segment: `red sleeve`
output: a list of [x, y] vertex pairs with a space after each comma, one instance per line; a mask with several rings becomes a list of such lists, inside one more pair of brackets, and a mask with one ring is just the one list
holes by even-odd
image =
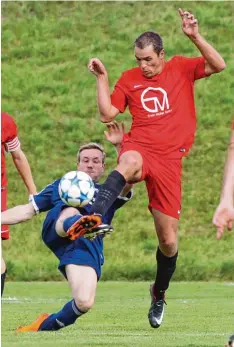
[[189, 78], [193, 81], [203, 78], [208, 77], [205, 72], [205, 59], [204, 57], [186, 58], [188, 57], [179, 56], [177, 57], [175, 57], [182, 71], [183, 72], [187, 74], [188, 74]]
[[12, 152], [16, 150], [20, 147], [20, 143], [18, 137], [18, 133], [16, 124], [12, 117], [8, 116], [7, 123], [7, 135], [5, 143], [4, 142], [5, 150], [8, 152]]
[[124, 112], [128, 104], [126, 94], [126, 89], [124, 81], [124, 74], [122, 74], [122, 75], [115, 85], [114, 90], [111, 95], [111, 104], [115, 107], [122, 113]]

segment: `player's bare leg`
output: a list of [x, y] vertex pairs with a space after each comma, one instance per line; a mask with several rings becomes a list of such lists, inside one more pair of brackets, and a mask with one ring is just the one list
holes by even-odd
[[72, 264], [68, 264], [65, 268], [66, 273], [69, 285], [70, 285], [72, 292], [73, 299], [66, 304], [59, 312], [52, 314], [46, 319], [42, 323], [39, 328], [39, 331], [49, 331], [54, 330], [56, 331], [64, 327], [74, 324], [77, 319], [87, 312], [93, 305], [96, 293], [97, 281], [97, 275], [94, 269], [88, 266], [83, 266]]
[[155, 227], [159, 243], [159, 247], [163, 254], [168, 257], [172, 257], [173, 256], [177, 253], [178, 249], [178, 219], [174, 218], [154, 209], [152, 209], [152, 215], [153, 213]]
[[97, 283], [97, 275], [94, 269], [88, 266], [84, 266], [68, 264], [65, 269], [68, 281], [72, 291], [73, 300], [67, 302], [65, 306], [58, 312], [50, 315], [45, 313], [39, 316], [34, 322], [29, 325], [20, 327], [15, 331], [20, 332], [28, 332], [51, 331], [55, 331], [59, 330], [64, 327], [74, 324], [77, 319], [88, 311], [93, 305], [95, 299]]
[[56, 331], [64, 327], [74, 324], [77, 319], [87, 312], [93, 305], [96, 293], [97, 281], [97, 275], [94, 269], [88, 266], [83, 266], [72, 264], [68, 264], [65, 268], [66, 273], [69, 285], [70, 285], [72, 292], [73, 299], [66, 304], [59, 312], [52, 314], [43, 321], [39, 328], [39, 331], [49, 331], [54, 330]]
[[58, 219], [55, 226], [55, 229], [57, 233], [60, 237], [67, 237], [67, 233], [64, 228], [64, 222], [67, 218], [72, 217], [77, 215], [80, 216], [80, 214], [79, 212], [76, 208], [72, 207], [67, 207], [62, 210]]
[[97, 275], [95, 271], [92, 267], [70, 264], [66, 266], [66, 272], [68, 281], [72, 291], [72, 295], [74, 299], [75, 303], [79, 310], [85, 313], [93, 306], [96, 294], [97, 282]]
[[157, 210], [153, 209], [152, 212], [154, 219], [155, 226], [159, 242], [159, 246], [157, 250], [156, 256], [157, 264], [157, 270], [156, 279], [154, 284], [150, 286], [151, 304], [148, 316], [150, 324], [153, 328], [157, 328], [161, 325], [163, 318], [164, 314], [165, 296], [165, 292], [169, 285], [170, 280], [174, 272], [176, 267], [176, 263], [178, 252], [178, 242], [177, 237], [178, 223], [177, 219], [164, 214]]

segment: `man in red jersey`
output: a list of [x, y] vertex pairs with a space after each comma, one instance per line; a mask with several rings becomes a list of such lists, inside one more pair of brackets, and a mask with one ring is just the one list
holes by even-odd
[[[158, 328], [162, 322], [164, 311], [164, 303], [165, 292], [169, 285], [170, 280], [175, 270], [178, 251], [177, 233], [181, 204], [181, 160], [188, 152], [193, 142], [196, 125], [196, 120], [194, 100], [194, 81], [219, 72], [225, 68], [225, 62], [216, 50], [207, 43], [198, 31], [198, 23], [193, 14], [184, 12], [180, 8], [179, 12], [182, 22], [182, 29], [184, 33], [196, 46], [202, 55], [201, 57], [191, 58], [176, 56], [169, 61], [164, 61], [164, 51], [161, 37], [155, 32], [145, 32], [135, 40], [135, 55], [138, 67], [125, 71], [118, 81], [112, 94], [110, 96], [107, 71], [101, 61], [95, 58], [90, 60], [88, 68], [97, 77], [97, 95], [98, 105], [102, 122], [106, 123], [112, 120], [128, 106], [133, 119], [130, 132], [124, 136], [117, 168], [110, 174], [100, 190], [91, 212], [97, 216], [101, 224], [101, 217], [117, 197], [126, 182], [137, 182], [145, 180], [149, 198], [149, 208], [153, 216], [159, 244], [156, 255], [157, 265], [157, 271], [155, 283], [150, 286], [151, 304], [148, 316], [150, 324], [153, 328]], [[85, 218], [86, 226], [80, 219], [77, 223], [76, 228], [89, 228], [89, 224]]]
[[216, 236], [219, 240], [222, 236], [226, 227], [228, 230], [232, 230], [233, 226], [234, 216], [234, 120], [232, 126], [232, 131], [228, 148], [228, 152], [224, 170], [223, 184], [222, 189], [220, 202], [214, 214], [213, 223], [216, 226], [217, 230]]
[[[7, 207], [7, 180], [5, 160], [5, 152], [10, 152], [15, 166], [23, 180], [27, 188], [29, 196], [30, 195], [36, 194], [36, 188], [32, 176], [30, 167], [27, 159], [24, 153], [21, 149], [19, 140], [17, 134], [17, 127], [12, 117], [7, 114], [2, 112], [1, 115], [1, 211], [5, 211]], [[5, 262], [2, 256], [1, 263], [1, 295], [3, 294], [4, 284], [6, 273], [7, 271]], [[3, 241], [9, 239], [9, 229], [8, 225], [2, 225], [1, 230], [1, 237]]]

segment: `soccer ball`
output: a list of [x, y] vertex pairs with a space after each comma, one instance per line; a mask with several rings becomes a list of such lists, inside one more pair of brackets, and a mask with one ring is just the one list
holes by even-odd
[[80, 171], [70, 171], [63, 176], [60, 181], [58, 189], [61, 200], [66, 204], [70, 206], [77, 207], [83, 207], [87, 205], [92, 199], [94, 195], [95, 189], [94, 184], [90, 176], [84, 172]]

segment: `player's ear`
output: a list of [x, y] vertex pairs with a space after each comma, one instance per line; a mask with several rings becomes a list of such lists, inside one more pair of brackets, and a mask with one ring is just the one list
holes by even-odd
[[160, 59], [164, 59], [165, 52], [163, 48], [159, 53], [159, 57]]
[[104, 161], [102, 164], [102, 176], [104, 174], [106, 167], [106, 163]]

